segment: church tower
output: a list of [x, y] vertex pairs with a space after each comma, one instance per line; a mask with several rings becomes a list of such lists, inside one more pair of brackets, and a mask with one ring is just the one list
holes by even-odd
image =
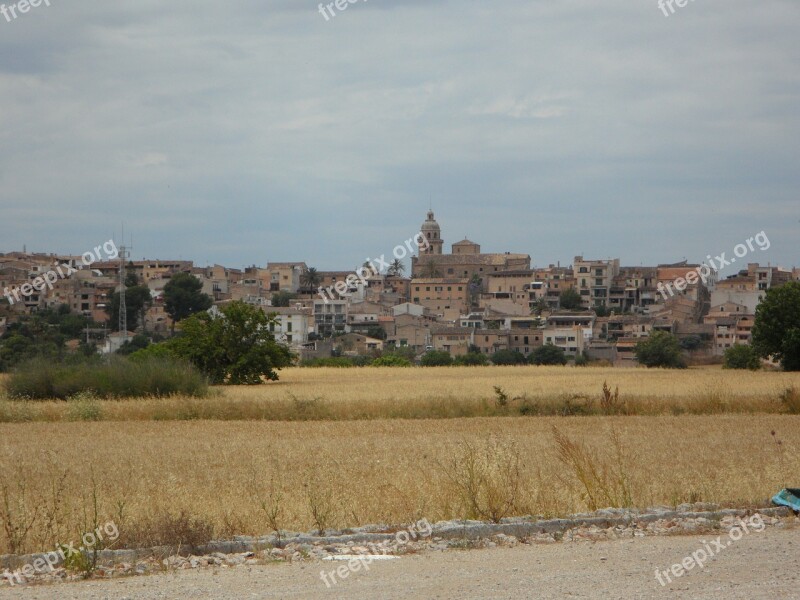
[[427, 220], [422, 224], [420, 231], [425, 237], [427, 241], [427, 249], [424, 244], [419, 244], [419, 255], [441, 255], [443, 248], [443, 242], [439, 225], [434, 218], [433, 210], [429, 210], [427, 214]]

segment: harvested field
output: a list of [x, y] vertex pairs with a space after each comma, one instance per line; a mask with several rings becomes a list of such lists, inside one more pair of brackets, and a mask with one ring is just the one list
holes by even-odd
[[[384, 420], [345, 422], [104, 422], [0, 424], [0, 553], [51, 549], [56, 541], [75, 539], [85, 530], [86, 511], [96, 493], [101, 523], [114, 519], [122, 533], [118, 546], [201, 541], [205, 537], [268, 533], [276, 524], [283, 529], [300, 530], [378, 523], [402, 523], [425, 517], [431, 520], [527, 514], [558, 515], [589, 510], [593, 504], [649, 506], [703, 501], [734, 505], [764, 504], [768, 497], [800, 474], [800, 417], [785, 415], [651, 416], [647, 417], [522, 417], [433, 420]], [[255, 390], [234, 390], [243, 395], [259, 393]], [[7, 531], [19, 532], [14, 542]], [[278, 386], [259, 390], [271, 394]], [[371, 384], [380, 393], [381, 383]]]

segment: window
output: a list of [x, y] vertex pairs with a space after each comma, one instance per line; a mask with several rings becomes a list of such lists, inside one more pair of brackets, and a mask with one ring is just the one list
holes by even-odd
[[[292, 332], [292, 328], [293, 324], [290, 320], [287, 324], [287, 332]], [[289, 337], [291, 337], [290, 335]]]

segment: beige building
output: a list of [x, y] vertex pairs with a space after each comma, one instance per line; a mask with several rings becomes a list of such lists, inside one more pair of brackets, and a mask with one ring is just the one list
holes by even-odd
[[574, 258], [573, 271], [577, 290], [581, 296], [584, 307], [602, 306], [611, 308], [611, 289], [615, 278], [620, 274], [620, 259], [606, 260], [585, 260], [581, 255]]
[[436, 316], [439, 320], [455, 322], [461, 315], [467, 312], [468, 302], [468, 287], [469, 283], [468, 279], [424, 278], [416, 278], [411, 280], [411, 303], [423, 306]]

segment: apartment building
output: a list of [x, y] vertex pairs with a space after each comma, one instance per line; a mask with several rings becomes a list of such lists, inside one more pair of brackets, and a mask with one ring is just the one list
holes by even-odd
[[581, 256], [576, 256], [573, 265], [574, 277], [576, 281], [576, 288], [582, 298], [584, 307], [603, 306], [611, 309], [611, 290], [614, 280], [620, 274], [620, 259], [606, 260], [586, 260]]

